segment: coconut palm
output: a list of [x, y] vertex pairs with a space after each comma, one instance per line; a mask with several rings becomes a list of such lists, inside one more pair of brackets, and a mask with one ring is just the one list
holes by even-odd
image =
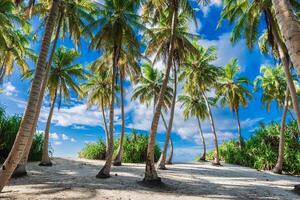
[[185, 91], [185, 94], [178, 97], [178, 101], [182, 103], [183, 109], [183, 115], [185, 119], [186, 120], [191, 117], [196, 117], [199, 128], [199, 131], [202, 142], [203, 147], [203, 151], [202, 155], [199, 160], [200, 161], [205, 161], [206, 159], [206, 147], [205, 140], [202, 129], [201, 122], [202, 121], [208, 117], [208, 112], [206, 104], [204, 99], [200, 92], [196, 90], [191, 90], [193, 91]]
[[222, 77], [220, 77], [218, 86], [217, 87], [217, 95], [221, 98], [220, 103], [224, 106], [228, 104], [231, 111], [235, 113], [237, 121], [238, 127], [238, 131], [239, 147], [242, 148], [243, 140], [241, 133], [241, 129], [239, 115], [240, 106], [246, 107], [248, 103], [248, 100], [252, 98], [251, 92], [245, 87], [250, 85], [250, 81], [245, 77], [238, 77], [238, 74], [240, 70], [240, 67], [237, 59], [231, 59], [231, 60], [224, 68], [224, 73]]
[[4, 187], [7, 183], [11, 176], [17, 165], [20, 161], [25, 150], [28, 142], [31, 142], [32, 138], [30, 137], [32, 129], [34, 125], [34, 118], [40, 108], [38, 108], [38, 99], [41, 92], [40, 87], [45, 76], [45, 66], [51, 38], [53, 31], [58, 9], [59, 0], [53, 0], [52, 5], [48, 19], [46, 24], [43, 38], [40, 53], [38, 58], [34, 77], [31, 86], [31, 88], [27, 104], [21, 124], [16, 138], [13, 146], [9, 155], [0, 170], [0, 193]]
[[[139, 16], [135, 13], [137, 13], [137, 7], [139, 6], [139, 2], [132, 0], [125, 0], [127, 1], [119, 0], [113, 1], [105, 0], [103, 4], [99, 4], [99, 13], [98, 13], [101, 17], [94, 22], [88, 25], [87, 29], [91, 30], [91, 34], [92, 33], [96, 32], [91, 41], [91, 49], [99, 49], [106, 52], [106, 53], [110, 52], [112, 55], [112, 80], [116, 80], [117, 68], [119, 62], [122, 49], [132, 55], [139, 50], [139, 41], [137, 35], [136, 28], [142, 27], [139, 22]], [[109, 125], [109, 146], [106, 158], [107, 158], [105, 164], [96, 177], [99, 178], [106, 178], [110, 177], [110, 171], [112, 162], [113, 150], [113, 134], [114, 128], [113, 124], [114, 114], [114, 95], [115, 81], [112, 81], [111, 86], [112, 90], [110, 106]]]
[[198, 46], [198, 51], [199, 51], [198, 55], [191, 55], [187, 62], [182, 65], [183, 67], [182, 72], [180, 76], [179, 80], [185, 79], [186, 83], [185, 84], [185, 89], [189, 91], [196, 89], [202, 96], [206, 105], [207, 109], [212, 132], [214, 139], [215, 151], [213, 165], [220, 165], [219, 158], [218, 142], [217, 137], [214, 121], [213, 115], [212, 115], [210, 99], [208, 98], [207, 93], [209, 91], [214, 87], [218, 79], [218, 77], [222, 75], [222, 70], [219, 68], [211, 64], [210, 63], [216, 59], [216, 47], [210, 47], [206, 48]]
[[60, 107], [63, 99], [70, 100], [70, 89], [75, 92], [75, 94], [82, 94], [80, 87], [77, 85], [76, 80], [81, 80], [85, 78], [83, 69], [80, 64], [73, 64], [75, 59], [79, 57], [79, 53], [75, 50], [71, 49], [70, 50], [63, 47], [59, 47], [56, 52], [53, 59], [53, 63], [50, 70], [47, 86], [51, 102], [51, 105], [48, 117], [44, 134], [44, 141], [42, 159], [39, 165], [42, 166], [50, 166], [52, 165], [51, 161], [49, 157], [48, 148], [49, 134], [51, 122], [55, 106], [55, 103], [58, 103], [58, 110]]
[[[227, 19], [231, 23], [235, 23], [232, 33], [231, 38], [231, 42], [236, 43], [243, 35], [246, 39], [247, 47], [252, 48], [257, 40], [260, 26], [259, 27], [260, 22], [266, 22], [266, 29], [260, 38], [264, 39], [265, 43], [264, 48], [264, 53], [268, 52], [268, 46], [272, 47], [273, 53], [275, 57], [280, 59], [283, 65], [285, 74], [287, 78], [288, 86], [290, 90], [292, 100], [294, 109], [297, 117], [298, 127], [300, 129], [300, 112], [299, 101], [297, 97], [296, 90], [290, 70], [290, 59], [288, 49], [282, 38], [278, 25], [279, 24], [275, 17], [275, 13], [272, 7], [272, 0], [265, 0], [251, 1], [247, 0], [237, 1], [230, 0], [224, 2], [223, 7], [221, 23], [223, 19]], [[291, 4], [295, 10], [299, 10], [300, 6], [299, 1], [294, 0], [290, 0]]]
[[[288, 111], [289, 107], [290, 96], [289, 91], [287, 87], [286, 79], [281, 65], [277, 65], [273, 68], [269, 66], [265, 65], [260, 68], [261, 74], [255, 79], [254, 86], [255, 91], [260, 88], [263, 91], [261, 100], [264, 106], [265, 105], [267, 110], [270, 111], [271, 102], [275, 102], [277, 106], [281, 109], [283, 109], [281, 125], [280, 134], [280, 139], [278, 160], [273, 172], [278, 173], [282, 172], [283, 159], [284, 153], [284, 135], [286, 120], [286, 115]], [[295, 85], [299, 88], [297, 81], [295, 81]]]

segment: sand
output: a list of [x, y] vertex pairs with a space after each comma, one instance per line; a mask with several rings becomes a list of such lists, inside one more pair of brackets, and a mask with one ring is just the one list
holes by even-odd
[[178, 199], [183, 200], [208, 199], [300, 199], [299, 195], [295, 194], [292, 190], [295, 184], [300, 184], [300, 177], [281, 175], [276, 175], [269, 172], [262, 172], [252, 169], [233, 165], [225, 164], [221, 167], [213, 166], [208, 162], [204, 163], [187, 163], [168, 165], [168, 170], [158, 171], [166, 186], [153, 188], [145, 187], [138, 182], [143, 179], [144, 164], [125, 164], [120, 167], [113, 167], [111, 173], [112, 177], [108, 179], [96, 179], [95, 176], [104, 163], [103, 161], [93, 161], [81, 159], [61, 158], [54, 158], [54, 166], [50, 167], [40, 167], [36, 162], [28, 164], [28, 176], [11, 180], [10, 184], [4, 190], [0, 195], [0, 199], [108, 199], [114, 199], [119, 200], [128, 199], [145, 200], [149, 199], [154, 200], [167, 200]]

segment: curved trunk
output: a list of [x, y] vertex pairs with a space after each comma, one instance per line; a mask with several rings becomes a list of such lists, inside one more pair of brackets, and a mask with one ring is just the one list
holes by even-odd
[[285, 134], [286, 116], [287, 116], [289, 99], [289, 89], [287, 89], [285, 96], [284, 110], [283, 111], [281, 124], [280, 135], [279, 144], [279, 148], [278, 157], [276, 165], [272, 171], [275, 173], [277, 173], [281, 174], [282, 172], [283, 163], [284, 159], [284, 152]]
[[154, 183], [158, 183], [162, 182], [156, 171], [154, 161], [154, 148], [156, 136], [157, 129], [163, 103], [165, 91], [169, 80], [170, 71], [172, 67], [172, 59], [174, 44], [175, 32], [177, 24], [178, 10], [178, 9], [177, 5], [174, 5], [174, 10], [172, 14], [171, 35], [170, 41], [170, 45], [168, 51], [167, 63], [164, 80], [159, 94], [157, 103], [155, 108], [155, 112], [153, 118], [150, 131], [148, 144], [146, 161], [145, 176], [143, 180], [145, 182]]
[[39, 93], [40, 95], [42, 82], [45, 77], [45, 68], [47, 56], [55, 22], [58, 10], [59, 0], [53, 0], [51, 10], [47, 22], [41, 48], [40, 53], [37, 64], [35, 75], [33, 79], [26, 109], [17, 135], [13, 146], [10, 153], [2, 166], [0, 170], [0, 193], [4, 187], [7, 183], [16, 167], [22, 158], [23, 154], [30, 139], [30, 135], [34, 124], [34, 119], [36, 114], [39, 108], [37, 108]]
[[124, 143], [125, 129], [125, 121], [124, 104], [124, 94], [123, 77], [124, 79], [123, 74], [120, 69], [120, 81], [121, 99], [121, 116], [122, 120], [121, 125], [121, 130], [120, 143], [118, 149], [118, 151], [116, 157], [114, 161], [114, 165], [117, 166], [121, 166], [122, 164], [123, 144]]
[[203, 153], [199, 160], [200, 161], [205, 161], [206, 159], [206, 145], [205, 140], [202, 129], [201, 124], [199, 117], [197, 117], [197, 120], [199, 128], [200, 136], [202, 140], [203, 148]]
[[289, 61], [288, 54], [288, 50], [286, 46], [283, 42], [278, 31], [278, 23], [275, 22], [271, 11], [270, 10], [266, 10], [267, 16], [268, 14], [268, 19], [271, 26], [271, 30], [274, 37], [274, 40], [278, 47], [279, 55], [282, 62], [286, 78], [287, 78], [287, 84], [290, 91], [293, 107], [296, 115], [298, 127], [299, 131], [300, 129], [300, 112], [299, 101], [294, 82], [291, 74]]
[[48, 78], [52, 63], [56, 48], [57, 43], [59, 36], [60, 31], [63, 18], [63, 14], [61, 14], [59, 20], [58, 25], [53, 43], [51, 51], [49, 60], [47, 66], [45, 75], [45, 79], [43, 81], [40, 93], [38, 98], [37, 111], [34, 120], [34, 124], [27, 144], [23, 155], [21, 160], [17, 166], [17, 167], [13, 173], [12, 177], [19, 177], [23, 176], [27, 174], [26, 167], [32, 144], [34, 135], [35, 134], [38, 121], [43, 101], [44, 95], [48, 80]]
[[220, 165], [219, 154], [218, 143], [217, 136], [216, 132], [213, 118], [211, 110], [207, 97], [206, 97], [205, 93], [202, 93], [203, 97], [205, 101], [206, 106], [208, 110], [209, 116], [209, 120], [211, 125], [211, 129], [214, 137], [214, 146], [215, 144], [214, 158], [213, 165]]
[[239, 116], [239, 109], [235, 109], [235, 111], [238, 127], [238, 144], [240, 149], [242, 149], [243, 141], [243, 139], [241, 133], [241, 128]]
[[172, 164], [172, 161], [174, 148], [173, 144], [172, 137], [170, 137], [170, 150], [169, 157], [166, 163], [167, 164]]
[[166, 158], [168, 146], [170, 142], [170, 136], [172, 129], [174, 116], [175, 110], [176, 101], [177, 89], [177, 74], [175, 64], [173, 67], [174, 81], [173, 96], [171, 108], [169, 123], [167, 128], [168, 128], [166, 133], [166, 137], [163, 150], [162, 153], [161, 158], [158, 163], [158, 168], [161, 169], [166, 169], [166, 165], [165, 167], [166, 162]]
[[115, 87], [115, 83], [117, 66], [116, 66], [118, 62], [120, 50], [120, 47], [115, 44], [114, 43], [113, 56], [112, 76], [111, 91], [112, 91], [111, 98], [109, 116], [109, 141], [108, 150], [106, 153], [106, 160], [105, 164], [96, 176], [96, 178], [109, 178], [110, 176], [110, 171], [112, 162], [113, 152], [113, 145], [114, 121], [114, 99], [115, 93], [114, 95]]
[[103, 101], [101, 104], [101, 110], [104, 124], [106, 137], [106, 152], [108, 151], [109, 141], [109, 134], [107, 126], [106, 118], [104, 108]]
[[286, 48], [287, 46], [288, 53], [295, 68], [298, 76], [300, 76], [300, 24], [297, 18], [289, 1], [290, 0], [272, 0], [273, 7], [275, 11], [275, 16], [277, 20], [279, 28], [280, 28], [281, 34], [283, 37]]
[[42, 159], [39, 165], [42, 166], [52, 166], [52, 164], [49, 155], [49, 148], [48, 150], [49, 144], [49, 134], [52, 118], [55, 106], [55, 104], [57, 93], [55, 93], [54, 97], [51, 104], [50, 111], [48, 117], [44, 134], [44, 141], [43, 146]]

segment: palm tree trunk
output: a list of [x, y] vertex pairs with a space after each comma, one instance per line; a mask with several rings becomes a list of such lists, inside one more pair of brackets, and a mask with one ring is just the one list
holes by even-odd
[[293, 106], [297, 119], [298, 128], [300, 131], [300, 111], [298, 95], [296, 91], [295, 85], [291, 74], [289, 61], [288, 54], [288, 50], [286, 46], [282, 40], [279, 33], [278, 32], [278, 23], [276, 23], [272, 14], [271, 10], [266, 10], [267, 15], [269, 20], [269, 22], [271, 25], [271, 30], [274, 37], [275, 43], [277, 44], [280, 58], [282, 62], [284, 70], [287, 80], [287, 84], [290, 91]]
[[286, 90], [285, 99], [284, 108], [282, 116], [281, 127], [280, 131], [279, 148], [278, 157], [276, 165], [273, 169], [272, 171], [275, 173], [281, 174], [282, 172], [283, 163], [284, 157], [284, 152], [285, 134], [286, 116], [287, 116], [289, 100], [289, 89]]
[[115, 83], [116, 75], [117, 65], [119, 58], [120, 48], [118, 45], [114, 44], [113, 55], [112, 78], [111, 89], [112, 92], [111, 97], [109, 119], [109, 141], [108, 150], [106, 153], [106, 160], [105, 164], [96, 176], [96, 178], [109, 178], [110, 176], [110, 172], [112, 161], [113, 154], [114, 148], [113, 144], [114, 140], [113, 134], [114, 132], [114, 104], [115, 98], [114, 100], [115, 93], [114, 95], [115, 87]]
[[105, 113], [103, 102], [101, 102], [101, 108], [102, 114], [104, 125], [106, 137], [106, 152], [108, 152], [109, 140], [109, 132], [107, 126], [106, 118]]
[[157, 129], [163, 103], [165, 91], [169, 80], [170, 71], [172, 67], [172, 58], [174, 46], [175, 30], [176, 30], [178, 14], [178, 6], [174, 4], [174, 9], [172, 14], [171, 35], [169, 48], [168, 52], [167, 63], [165, 74], [165, 77], [158, 97], [158, 101], [155, 108], [155, 112], [153, 118], [150, 131], [148, 144], [146, 161], [145, 176], [143, 180], [144, 182], [153, 183], [158, 183], [162, 182], [156, 171], [154, 161], [154, 149]]
[[300, 25], [298, 20], [289, 1], [290, 0], [272, 0], [272, 3], [275, 11], [275, 15], [286, 46], [288, 50], [288, 52], [294, 67], [295, 67], [297, 75], [300, 76]]
[[208, 110], [210, 123], [211, 124], [211, 128], [214, 138], [214, 143], [215, 147], [214, 158], [213, 165], [220, 165], [219, 154], [218, 143], [217, 136], [214, 123], [214, 118], [213, 120], [212, 112], [207, 98], [205, 94], [206, 93], [202, 93], [203, 97], [205, 101], [206, 106]]
[[167, 160], [166, 164], [170, 164], [168, 165], [172, 164], [173, 153], [174, 149], [172, 138], [170, 135], [170, 149], [169, 158]]
[[120, 69], [120, 81], [121, 99], [121, 116], [122, 120], [121, 125], [121, 130], [120, 143], [118, 149], [118, 151], [116, 157], [114, 161], [114, 166], [121, 166], [122, 164], [123, 144], [124, 145], [125, 127], [125, 121], [124, 104], [124, 92], [123, 79], [124, 77], [122, 72]]
[[239, 109], [235, 109], [235, 111], [238, 127], [238, 144], [240, 149], [242, 149], [243, 141], [243, 139], [241, 133], [241, 128], [239, 116]]
[[55, 93], [55, 94], [52, 101], [49, 114], [48, 117], [44, 134], [44, 141], [43, 146], [42, 159], [39, 165], [42, 166], [52, 166], [52, 163], [49, 156], [49, 149], [48, 151], [49, 143], [49, 135], [51, 123], [54, 110], [55, 106], [56, 96], [57, 98], [57, 93]]
[[168, 128], [166, 133], [166, 137], [163, 150], [162, 153], [161, 158], [158, 163], [158, 168], [161, 169], [165, 170], [166, 168], [166, 159], [168, 146], [170, 142], [170, 136], [172, 129], [174, 116], [175, 110], [176, 101], [177, 89], [177, 73], [175, 63], [173, 67], [174, 81], [173, 96], [171, 108], [169, 123], [167, 128]]
[[200, 135], [202, 140], [203, 148], [203, 153], [199, 160], [200, 161], [205, 161], [206, 159], [206, 145], [205, 140], [202, 129], [201, 124], [199, 117], [197, 117], [197, 120], [199, 128]]
[[44, 95], [48, 80], [53, 58], [55, 53], [57, 42], [58, 40], [61, 27], [63, 18], [63, 14], [61, 14], [59, 18], [58, 26], [56, 32], [51, 51], [49, 60], [47, 65], [45, 77], [46, 77], [43, 81], [40, 93], [38, 99], [37, 109], [38, 109], [34, 119], [34, 123], [29, 140], [28, 141], [27, 145], [21, 160], [17, 167], [14, 171], [12, 176], [15, 177], [19, 177], [24, 176], [27, 174], [26, 167], [32, 144], [34, 135], [35, 134], [38, 121], [43, 101]]
[[22, 158], [23, 154], [30, 139], [30, 135], [34, 124], [34, 120], [36, 113], [39, 109], [37, 107], [38, 99], [43, 79], [45, 78], [45, 68], [47, 56], [55, 22], [58, 10], [59, 0], [53, 0], [51, 10], [48, 18], [42, 43], [40, 54], [38, 59], [37, 64], [35, 75], [33, 79], [30, 92], [26, 109], [17, 135], [13, 146], [10, 153], [2, 166], [0, 170], [0, 193], [4, 187], [7, 183], [16, 167]]

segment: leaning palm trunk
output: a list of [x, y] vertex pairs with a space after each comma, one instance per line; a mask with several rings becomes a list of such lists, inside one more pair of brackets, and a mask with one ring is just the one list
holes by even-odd
[[219, 153], [218, 144], [217, 136], [216, 132], [213, 118], [211, 109], [207, 98], [205, 94], [206, 93], [202, 93], [203, 98], [204, 98], [207, 109], [209, 114], [209, 118], [211, 126], [211, 128], [214, 138], [214, 143], [215, 147], [214, 154], [214, 158], [213, 165], [220, 165], [219, 157]]
[[275, 173], [281, 174], [282, 172], [283, 163], [284, 157], [284, 151], [285, 135], [286, 117], [287, 116], [289, 100], [289, 89], [286, 90], [285, 99], [284, 108], [282, 116], [281, 127], [280, 131], [279, 148], [278, 157], [276, 165], [272, 171]]
[[170, 135], [170, 151], [169, 156], [167, 160], [166, 164], [172, 164], [173, 154], [174, 148], [172, 138]]
[[266, 10], [266, 12], [268, 16], [269, 22], [271, 26], [271, 30], [274, 37], [274, 40], [278, 47], [279, 55], [284, 69], [285, 75], [287, 79], [287, 84], [290, 91], [293, 107], [296, 115], [298, 127], [299, 131], [300, 129], [300, 111], [298, 95], [296, 91], [295, 85], [291, 74], [289, 61], [288, 56], [288, 49], [287, 49], [278, 32], [278, 24], [273, 17], [272, 13], [270, 10]]
[[47, 56], [55, 22], [58, 9], [59, 0], [53, 0], [52, 6], [47, 22], [44, 36], [42, 41], [42, 45], [39, 57], [37, 63], [36, 71], [32, 83], [29, 97], [26, 109], [17, 135], [13, 146], [10, 153], [2, 166], [0, 170], [0, 193], [4, 187], [7, 183], [16, 167], [22, 158], [23, 154], [30, 139], [30, 135], [34, 124], [34, 119], [36, 114], [39, 109], [37, 106], [41, 88], [42, 82], [45, 77], [45, 68]]
[[170, 141], [170, 136], [172, 129], [174, 116], [175, 110], [176, 101], [177, 89], [177, 74], [175, 64], [173, 67], [174, 81], [173, 96], [171, 108], [169, 123], [167, 128], [168, 128], [166, 133], [166, 137], [163, 150], [161, 155], [161, 159], [159, 159], [158, 166], [159, 169], [166, 169], [166, 157], [167, 153], [168, 145]]
[[300, 25], [298, 20], [289, 1], [290, 0], [272, 0], [272, 2], [275, 12], [275, 16], [276, 18], [286, 46], [288, 50], [288, 53], [291, 59], [291, 61], [296, 70], [297, 75], [300, 76]]
[[145, 176], [143, 181], [145, 182], [154, 183], [159, 183], [162, 181], [161, 180], [156, 171], [154, 161], [154, 150], [156, 134], [159, 120], [161, 114], [161, 110], [163, 103], [165, 91], [169, 80], [170, 71], [172, 66], [172, 59], [174, 44], [175, 32], [177, 24], [178, 7], [175, 7], [172, 16], [171, 32], [171, 36], [170, 43], [168, 51], [167, 63], [164, 80], [159, 94], [157, 103], [155, 109], [150, 131], [148, 144], [146, 161]]
[[121, 116], [122, 120], [121, 125], [121, 130], [120, 143], [118, 148], [118, 152], [114, 161], [114, 166], [121, 166], [122, 164], [123, 144], [124, 145], [125, 127], [125, 122], [124, 105], [124, 92], [123, 79], [123, 75], [121, 69], [120, 72], [120, 81], [121, 99]]
[[118, 62], [119, 57], [120, 49], [116, 44], [114, 44], [113, 57], [112, 75], [111, 92], [112, 90], [111, 97], [110, 107], [109, 120], [109, 139], [108, 150], [106, 153], [106, 160], [105, 164], [96, 176], [96, 178], [109, 178], [110, 176], [110, 172], [112, 161], [114, 147], [113, 149], [113, 143], [114, 123], [114, 99], [115, 93], [114, 95], [115, 87], [115, 82], [117, 66], [116, 66]]
[[54, 111], [56, 98], [57, 94], [55, 92], [55, 94], [52, 101], [49, 114], [48, 117], [44, 134], [43, 150], [42, 153], [42, 159], [39, 165], [42, 166], [52, 166], [52, 163], [49, 156], [49, 135], [50, 129], [53, 113]]
[[203, 149], [203, 153], [201, 157], [200, 156], [199, 161], [205, 161], [206, 159], [206, 145], [205, 140], [202, 129], [201, 124], [199, 117], [197, 117], [198, 127], [199, 125], [199, 130], [202, 141]]
[[57, 43], [59, 36], [60, 31], [63, 18], [63, 13], [59, 18], [58, 26], [56, 32], [55, 39], [54, 39], [50, 55], [49, 62], [48, 60], [46, 71], [45, 78], [43, 81], [40, 93], [38, 98], [38, 102], [37, 107], [38, 111], [36, 113], [34, 120], [34, 124], [32, 128], [31, 134], [28, 141], [27, 145], [22, 158], [20, 162], [17, 166], [17, 167], [13, 173], [12, 177], [19, 177], [23, 176], [27, 174], [26, 167], [28, 161], [29, 155], [33, 140], [34, 134], [35, 134], [38, 121], [43, 101], [45, 91], [47, 84], [52, 63], [52, 62], [56, 48]]
[[104, 125], [105, 129], [106, 139], [106, 152], [108, 152], [109, 140], [109, 132], [107, 126], [106, 118], [104, 108], [103, 102], [102, 101], [101, 109], [103, 120]]
[[238, 127], [238, 144], [240, 149], [242, 149], [243, 141], [243, 139], [241, 133], [241, 128], [239, 116], [239, 109], [237, 109], [239, 108], [235, 109], [235, 111]]

